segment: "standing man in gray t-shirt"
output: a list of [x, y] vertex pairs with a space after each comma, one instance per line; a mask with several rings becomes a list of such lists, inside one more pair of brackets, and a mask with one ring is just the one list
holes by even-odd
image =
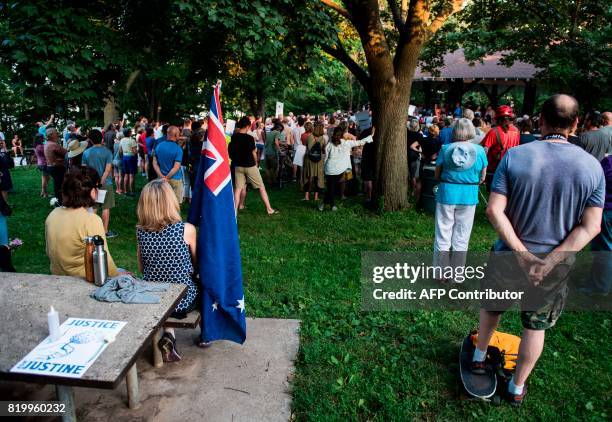
[[578, 140], [577, 145], [596, 158], [599, 163], [612, 148], [612, 139], [609, 132], [601, 129], [603, 118], [602, 114], [598, 112], [590, 112], [585, 119], [585, 131], [580, 136]]
[[[605, 181], [601, 167], [593, 157], [567, 141], [568, 135], [576, 128], [578, 121], [578, 102], [568, 95], [555, 95], [544, 102], [540, 116], [542, 139], [537, 141], [511, 149], [503, 158], [494, 176], [487, 215], [500, 238], [495, 246], [495, 251], [513, 251], [520, 268], [502, 272], [491, 271], [491, 280], [508, 286], [521, 277], [532, 290], [542, 283], [550, 284], [552, 278], [561, 272], [558, 268], [570, 254], [582, 250], [600, 231], [604, 201]], [[567, 289], [562, 287], [553, 305], [549, 303], [538, 309], [522, 309], [521, 318], [524, 329], [515, 373], [508, 387], [510, 404], [520, 405], [526, 393], [525, 383], [543, 350], [545, 331], [554, 325], [562, 310]], [[483, 307], [480, 312], [480, 330], [471, 370], [476, 374], [483, 374], [487, 369], [484, 363], [488, 343], [499, 322], [502, 311], [488, 311]], [[539, 258], [533, 254], [547, 254], [545, 258]]]

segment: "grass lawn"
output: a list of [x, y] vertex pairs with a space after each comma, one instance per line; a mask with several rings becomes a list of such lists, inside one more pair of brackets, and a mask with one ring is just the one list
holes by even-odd
[[[554, 328], [548, 332], [544, 353], [530, 379], [529, 396], [521, 409], [458, 400], [458, 350], [460, 341], [478, 322], [477, 315], [458, 312], [361, 312], [360, 255], [362, 251], [428, 251], [432, 249], [434, 228], [433, 217], [414, 210], [380, 216], [364, 211], [358, 199], [348, 199], [336, 213], [316, 211], [312, 203], [299, 202], [301, 197], [292, 186], [283, 190], [270, 192], [272, 205], [282, 214], [268, 217], [256, 193], [249, 193], [247, 209], [238, 216], [248, 314], [252, 317], [296, 318], [302, 320], [300, 349], [296, 364], [297, 372], [293, 381], [293, 412], [297, 420], [571, 420], [575, 419], [604, 420], [611, 418], [611, 318], [609, 313], [565, 313]], [[44, 222], [50, 208], [47, 200], [39, 197], [40, 177], [36, 169], [14, 169], [13, 176], [16, 192], [9, 201], [17, 206], [9, 222], [9, 236], [22, 238], [26, 244], [15, 253], [14, 264], [20, 272], [49, 273], [49, 265], [45, 253]], [[120, 196], [111, 216], [111, 228], [121, 235], [109, 241], [109, 249], [117, 265], [136, 271], [135, 232], [136, 200]], [[471, 241], [470, 250], [487, 251], [496, 236], [479, 209]], [[508, 313], [502, 320], [501, 330], [521, 334], [518, 313]], [[145, 180], [138, 176], [139, 185]]]

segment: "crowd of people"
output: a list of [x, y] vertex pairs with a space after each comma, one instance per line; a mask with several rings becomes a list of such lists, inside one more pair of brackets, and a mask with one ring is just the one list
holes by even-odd
[[[508, 385], [508, 399], [512, 405], [521, 405], [527, 392], [526, 381], [543, 351], [545, 331], [554, 326], [566, 302], [570, 265], [565, 264], [569, 251], [580, 251], [590, 243], [591, 250], [595, 251], [590, 285], [580, 288], [581, 293], [608, 295], [612, 284], [612, 223], [612, 113], [588, 112], [580, 126], [578, 102], [568, 95], [554, 95], [545, 101], [537, 119], [526, 116], [516, 119], [510, 106], [500, 106], [494, 112], [488, 111], [483, 122], [480, 115], [469, 109], [456, 108], [452, 116], [433, 116], [428, 111], [422, 119], [408, 122], [409, 167], [415, 195], [419, 195], [420, 160], [435, 162], [435, 178], [439, 182], [436, 195], [434, 265], [464, 265], [481, 184], [485, 185], [490, 194], [487, 206], [487, 215], [499, 237], [493, 249], [496, 253], [514, 252], [514, 261], [519, 267], [492, 265], [485, 278], [486, 286], [500, 290], [509, 286], [521, 286], [532, 296], [542, 296], [541, 283], [548, 292], [535, 308], [522, 308], [521, 317], [523, 329], [516, 369]], [[486, 362], [488, 345], [504, 311], [483, 303], [480, 315], [478, 342], [473, 356], [472, 373], [483, 374], [490, 370]], [[420, 133], [420, 123], [425, 123], [426, 136]]]
[[[486, 213], [500, 237], [494, 250], [521, 252], [517, 263], [526, 270], [530, 281], [538, 285], [558, 263], [553, 253], [544, 259], [537, 254], [555, 251], [579, 251], [590, 242], [592, 250], [612, 252], [612, 113], [589, 112], [580, 123], [577, 100], [565, 95], [556, 95], [545, 101], [538, 117], [515, 116], [512, 107], [505, 105], [473, 110], [459, 104], [449, 113], [437, 105], [431, 109], [419, 108], [406, 120], [407, 140], [406, 148], [409, 179], [405, 182], [418, 203], [421, 196], [424, 176], [436, 179], [434, 262], [443, 266], [448, 258], [455, 265], [463, 265], [478, 203], [485, 196], [483, 186], [490, 193]], [[41, 176], [41, 196], [46, 196], [51, 181], [57, 207], [48, 215], [45, 226], [47, 250], [53, 274], [84, 277], [83, 237], [99, 235], [105, 240], [117, 235], [109, 229], [111, 209], [116, 206], [116, 196], [136, 197], [136, 177], [148, 179], [138, 198], [137, 252], [139, 269], [145, 280], [189, 284], [189, 292], [175, 312], [187, 312], [195, 307], [199, 286], [194, 280], [195, 228], [180, 218], [181, 203], [190, 201], [207, 132], [207, 119], [186, 119], [174, 124], [148, 121], [144, 116], [129, 128], [124, 118], [110, 124], [102, 130], [92, 129], [85, 134], [71, 121], [62, 131], [53, 126], [54, 116], [45, 122], [38, 122], [34, 149]], [[236, 215], [244, 208], [249, 185], [258, 191], [268, 215], [280, 212], [271, 206], [266, 188], [297, 184], [305, 202], [314, 201], [318, 210], [338, 211], [338, 200], [362, 192], [368, 205], [374, 201], [376, 146], [371, 112], [365, 109], [360, 112], [259, 118], [247, 115], [239, 119], [232, 134], [227, 133], [228, 151], [231, 162]], [[524, 385], [542, 350], [545, 330], [553, 326], [562, 309], [549, 308], [522, 314], [524, 332], [516, 374], [510, 385], [511, 401], [519, 405], [525, 394]], [[473, 372], [482, 374], [486, 347], [502, 313], [481, 310], [479, 343], [474, 355]], [[612, 280], [612, 261], [605, 255], [594, 264], [593, 281], [584, 292], [608, 294]], [[12, 187], [9, 168], [12, 158], [4, 140], [0, 138], [0, 211], [9, 209], [7, 193]], [[168, 330], [159, 343], [166, 361], [180, 360], [173, 332]], [[0, 245], [8, 245], [6, 213], [0, 212]], [[126, 272], [115, 265], [109, 250], [109, 276]], [[14, 155], [24, 152], [22, 143], [15, 136], [11, 149]], [[426, 168], [434, 168], [433, 174], [426, 176]]]

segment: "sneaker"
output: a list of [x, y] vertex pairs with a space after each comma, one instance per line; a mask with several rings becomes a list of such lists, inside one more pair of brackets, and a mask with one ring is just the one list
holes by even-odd
[[176, 349], [176, 343], [174, 337], [168, 333], [164, 333], [162, 337], [158, 342], [158, 346], [162, 354], [162, 358], [164, 362], [177, 362], [181, 360], [181, 356]]
[[334, 212], [338, 210], [337, 206], [333, 206], [332, 208], [332, 212], [333, 210]]
[[485, 375], [487, 370], [486, 368], [485, 361], [472, 361], [471, 366], [471, 371], [473, 374], [480, 375]]
[[324, 209], [324, 203], [320, 203], [318, 207], [319, 211], [323, 211]]
[[113, 238], [118, 236], [118, 234], [112, 231], [108, 231], [110, 232], [107, 232], [105, 236], [106, 236], [107, 240], [109, 238]]
[[527, 393], [527, 384], [525, 384], [523, 388], [522, 394], [513, 394], [509, 392], [508, 393], [508, 400], [511, 406], [513, 406], [517, 407], [521, 406]]

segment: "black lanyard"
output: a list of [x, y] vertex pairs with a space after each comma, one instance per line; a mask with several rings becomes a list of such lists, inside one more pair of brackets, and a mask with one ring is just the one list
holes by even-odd
[[561, 134], [550, 134], [540, 139], [544, 141], [549, 140], [556, 140], [568, 142], [567, 137]]

